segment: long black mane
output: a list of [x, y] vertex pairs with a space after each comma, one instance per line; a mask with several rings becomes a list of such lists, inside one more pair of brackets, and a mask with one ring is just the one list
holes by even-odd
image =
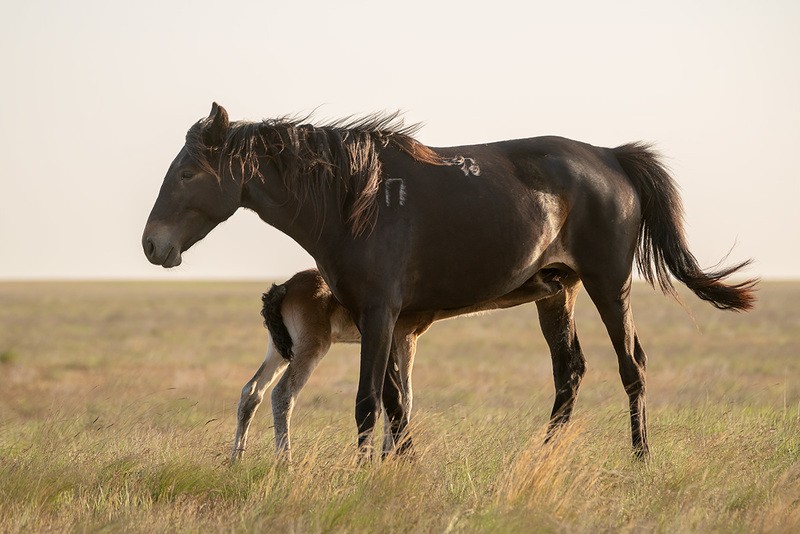
[[378, 211], [377, 195], [382, 178], [382, 168], [379, 153], [382, 148], [392, 145], [421, 162], [437, 165], [443, 164], [442, 158], [429, 148], [415, 140], [413, 136], [420, 128], [419, 124], [405, 125], [399, 112], [373, 114], [359, 118], [349, 118], [317, 126], [305, 123], [308, 117], [301, 119], [286, 117], [255, 122], [238, 121], [230, 124], [224, 144], [220, 147], [208, 146], [203, 138], [202, 131], [209, 119], [202, 119], [190, 128], [186, 136], [186, 150], [206, 170], [215, 174], [220, 179], [236, 170], [243, 176], [264, 178], [260, 166], [271, 163], [277, 167], [288, 190], [300, 201], [310, 203], [318, 217], [324, 217], [322, 196], [326, 190], [332, 191], [337, 198], [352, 232], [356, 236], [369, 232], [374, 226]]

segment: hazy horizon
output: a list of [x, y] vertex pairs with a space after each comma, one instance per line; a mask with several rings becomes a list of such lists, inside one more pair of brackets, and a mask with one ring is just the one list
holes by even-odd
[[164, 175], [191, 124], [208, 113], [212, 100], [225, 106], [233, 119], [253, 120], [315, 110], [319, 120], [384, 110], [404, 110], [406, 121], [426, 123], [416, 138], [427, 145], [446, 146], [554, 134], [608, 147], [639, 139], [655, 143], [682, 189], [689, 246], [703, 266], [713, 266], [731, 252], [726, 264], [754, 258], [745, 275], [780, 280], [800, 279], [800, 209], [800, 181], [793, 160], [800, 143], [800, 2], [778, 1], [757, 4], [719, 1], [697, 3], [575, 2], [555, 4], [409, 2], [401, 6], [356, 2], [269, 6], [253, 2], [175, 4], [149, 1], [119, 5], [97, 1], [4, 3], [5, 27], [0, 39], [4, 83], [0, 85], [0, 182], [3, 194], [0, 212], [0, 280], [276, 280], [313, 266], [313, 260], [290, 239], [242, 209], [184, 255], [181, 267], [168, 271], [147, 263], [139, 239]]

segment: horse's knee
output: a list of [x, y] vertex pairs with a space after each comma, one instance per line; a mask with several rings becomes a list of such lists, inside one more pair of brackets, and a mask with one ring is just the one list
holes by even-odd
[[570, 371], [571, 375], [573, 381], [579, 383], [583, 379], [585, 375], [587, 370], [585, 357], [579, 352], [578, 353], [574, 353], [570, 359], [569, 366]]
[[626, 392], [630, 397], [637, 397], [644, 394], [646, 379], [646, 373], [645, 366], [639, 363], [633, 355], [625, 355], [619, 357], [619, 373]]

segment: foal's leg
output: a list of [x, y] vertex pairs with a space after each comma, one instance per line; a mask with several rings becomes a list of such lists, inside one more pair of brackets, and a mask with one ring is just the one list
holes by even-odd
[[537, 301], [540, 325], [551, 352], [555, 390], [555, 399], [545, 441], [550, 440], [558, 429], [569, 421], [578, 394], [578, 390], [586, 369], [585, 360], [577, 335], [573, 312], [575, 300], [580, 289], [580, 283], [574, 275], [564, 281], [564, 290], [554, 296]]
[[276, 450], [279, 455], [283, 454], [287, 460], [291, 460], [290, 437], [290, 419], [298, 394], [305, 384], [320, 361], [329, 350], [331, 343], [330, 335], [304, 340], [293, 348], [294, 355], [292, 361], [286, 371], [273, 390], [271, 397], [273, 414]]
[[233, 463], [241, 458], [245, 449], [250, 425], [257, 409], [263, 400], [265, 392], [280, 373], [285, 369], [289, 362], [282, 357], [270, 338], [265, 360], [252, 378], [243, 388], [237, 412], [237, 426], [231, 459]]
[[382, 398], [384, 407], [386, 411], [384, 433], [383, 456], [387, 456], [397, 446], [397, 454], [408, 452], [412, 449], [412, 439], [404, 434], [410, 419], [413, 397], [411, 378], [414, 357], [416, 350], [417, 336], [415, 332], [404, 333], [396, 332], [386, 373]]
[[646, 384], [645, 380], [646, 356], [640, 344], [635, 328], [630, 303], [631, 278], [629, 273], [623, 283], [614, 283], [606, 279], [583, 279], [586, 289], [596, 306], [607, 329], [618, 358], [619, 372], [629, 401], [633, 450], [636, 456], [641, 458], [647, 455], [649, 451], [647, 439], [645, 395]]

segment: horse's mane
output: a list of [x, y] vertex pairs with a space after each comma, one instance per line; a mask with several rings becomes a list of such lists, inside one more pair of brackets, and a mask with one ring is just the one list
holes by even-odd
[[[431, 149], [415, 140], [413, 136], [420, 128], [420, 124], [405, 125], [399, 112], [389, 113], [376, 113], [360, 118], [351, 117], [318, 126], [302, 123], [310, 118], [286, 117], [255, 122], [236, 121], [230, 124], [224, 143], [221, 147], [210, 147], [204, 141], [203, 130], [210, 119], [203, 119], [191, 127], [186, 136], [186, 148], [192, 158], [206, 170], [217, 175], [218, 179], [237, 171], [246, 179], [258, 176], [263, 182], [264, 176], [259, 169], [263, 159], [277, 167], [287, 188], [301, 203], [310, 202], [318, 216], [324, 205], [323, 196], [326, 189], [334, 192], [354, 236], [370, 231], [374, 226], [378, 212], [378, 192], [382, 177], [382, 168], [379, 156], [380, 149], [391, 145], [413, 157], [416, 161], [436, 165], [444, 164], [443, 159]], [[218, 160], [217, 168], [212, 168], [212, 160]]]

